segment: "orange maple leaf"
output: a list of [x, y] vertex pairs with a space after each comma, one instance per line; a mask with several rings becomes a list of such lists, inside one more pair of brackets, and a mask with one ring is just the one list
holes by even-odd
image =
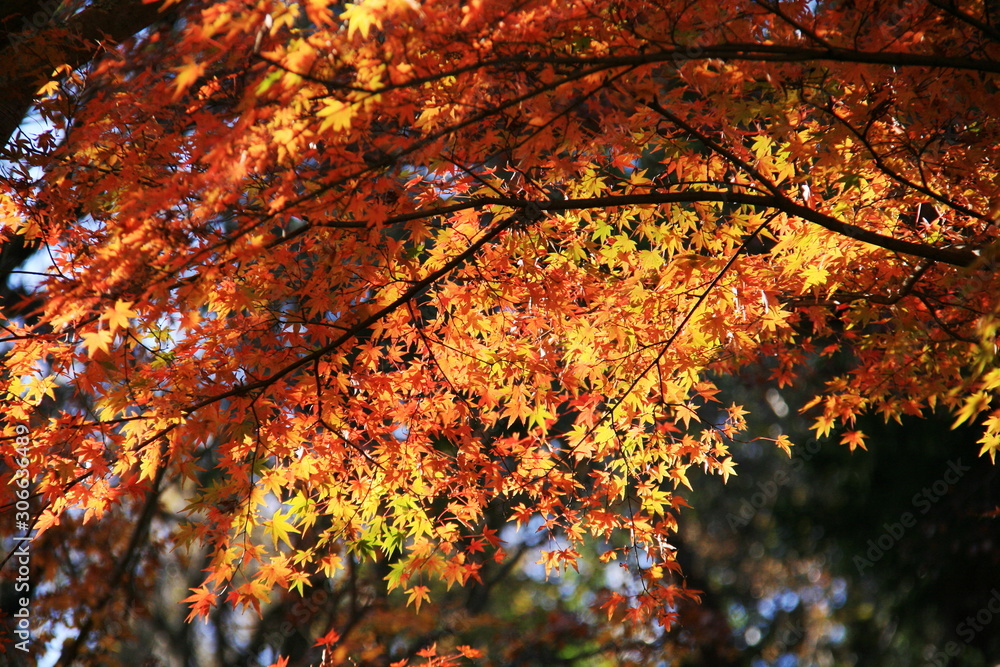
[[407, 605], [414, 604], [416, 610], [419, 612], [422, 602], [426, 600], [430, 601], [429, 586], [417, 585], [410, 588], [407, 592]]
[[844, 433], [840, 441], [840, 444], [848, 444], [851, 452], [853, 452], [858, 447], [866, 450], [867, 448], [864, 441], [865, 435], [861, 430], [852, 430]]
[[192, 594], [180, 602], [190, 604], [191, 610], [186, 620], [190, 621], [195, 618], [199, 617], [206, 618], [211, 609], [215, 607], [217, 603], [217, 595], [208, 590], [205, 586], [197, 588], [191, 588]]

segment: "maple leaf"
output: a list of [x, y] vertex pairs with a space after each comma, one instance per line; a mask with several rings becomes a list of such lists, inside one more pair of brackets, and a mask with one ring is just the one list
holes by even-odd
[[293, 573], [282, 558], [276, 558], [260, 566], [258, 576], [262, 582], [266, 587], [273, 587], [276, 585], [287, 586], [289, 578]]
[[858, 447], [867, 450], [864, 440], [865, 436], [863, 432], [859, 430], [854, 430], [845, 432], [840, 440], [840, 444], [847, 444], [852, 452]]
[[977, 441], [982, 444], [979, 454], [981, 456], [988, 453], [991, 459], [991, 463], [995, 463], [995, 457], [998, 450], [1000, 450], [1000, 410], [994, 410], [987, 419], [984, 420], [985, 434]]
[[464, 657], [470, 659], [474, 659], [483, 657], [483, 652], [470, 646], [464, 645], [457, 645], [456, 650]]
[[775, 444], [785, 452], [787, 456], [791, 457], [791, 449], [793, 445], [787, 435], [782, 434], [778, 436], [775, 440]]
[[134, 303], [130, 301], [117, 300], [113, 306], [105, 311], [101, 316], [101, 319], [107, 321], [112, 337], [119, 328], [124, 329], [128, 329], [130, 325], [130, 319], [135, 317], [139, 314], [130, 308]]
[[406, 591], [407, 595], [407, 605], [414, 604], [416, 611], [419, 612], [422, 602], [430, 600], [429, 587], [421, 585], [417, 585], [412, 587]]
[[206, 68], [204, 63], [190, 60], [177, 69], [177, 73], [174, 82], [174, 90], [173, 99], [177, 99], [187, 92], [189, 87], [204, 75]]
[[80, 335], [87, 349], [89, 357], [94, 357], [96, 352], [101, 351], [105, 353], [110, 353], [109, 344], [113, 341], [114, 337], [111, 331], [101, 329], [91, 332], [85, 332]]
[[33, 525], [36, 536], [40, 535], [49, 529], [50, 527], [59, 525], [60, 521], [59, 515], [47, 508], [35, 521]]
[[362, 38], [367, 39], [372, 28], [381, 27], [380, 8], [375, 2], [345, 3], [344, 10], [340, 15], [341, 20], [346, 21], [348, 25], [348, 37], [352, 39], [355, 33], [360, 33]]
[[312, 23], [322, 26], [331, 27], [336, 25], [333, 17], [333, 13], [327, 0], [307, 0], [304, 6], [307, 16]]
[[816, 431], [819, 436], [824, 437], [830, 433], [834, 426], [836, 421], [834, 417], [828, 414], [824, 414], [816, 418], [812, 429]]
[[324, 119], [319, 128], [320, 133], [324, 132], [330, 128], [335, 132], [350, 128], [351, 122], [353, 115], [353, 106], [342, 102], [338, 100], [330, 100], [325, 105], [317, 114], [318, 117]]
[[283, 513], [277, 510], [272, 517], [265, 524], [265, 529], [272, 539], [272, 544], [276, 550], [280, 541], [291, 547], [292, 545], [289, 536], [291, 534], [300, 532], [298, 528], [289, 520], [293, 515], [292, 509]]
[[[169, 2], [97, 19], [87, 4], [61, 18], [73, 42], [45, 30], [23, 51], [52, 57], [10, 59], [10, 98], [51, 125], [30, 138], [14, 134], [22, 119], [3, 115], [11, 165], [0, 182], [0, 235], [47, 246], [48, 266], [20, 305], [4, 300], [3, 416], [34, 428], [28, 459], [46, 505], [39, 521], [75, 558], [40, 562], [37, 570], [74, 582], [101, 577], [92, 546], [144, 516], [135, 499], [168, 505], [181, 492], [192, 520], [183, 527], [136, 531], [135, 572], [153, 572], [160, 546], [188, 540], [209, 558], [204, 585], [185, 600], [208, 614], [208, 586], [224, 587], [226, 603], [261, 608], [275, 588], [317, 594], [346, 579], [402, 588], [419, 612], [437, 578], [445, 600], [504, 554], [498, 535], [516, 523], [561, 543], [541, 556], [547, 573], [576, 565], [591, 536], [649, 554], [665, 551], [685, 500], [665, 489], [693, 486], [689, 466], [735, 475], [727, 445], [746, 428], [750, 401], [711, 417], [706, 405], [731, 399], [730, 381], [765, 363], [781, 387], [822, 375], [813, 430], [824, 438], [839, 426], [850, 450], [867, 445], [855, 423], [866, 410], [896, 420], [944, 405], [961, 425], [978, 420], [1000, 388], [996, 211], [999, 198], [995, 91], [981, 82], [996, 70], [980, 46], [995, 41], [985, 25], [938, 6], [862, 0], [792, 21], [796, 8], [767, 3], [622, 2], [606, 13], [585, 2], [526, 3], [383, 0], [190, 6]], [[672, 623], [676, 592], [666, 583], [676, 563], [649, 559], [636, 599], [613, 598], [619, 621]], [[329, 660], [388, 661], [360, 618]], [[104, 644], [91, 635], [107, 625], [94, 609], [78, 621], [80, 650]], [[76, 619], [54, 586], [36, 586], [50, 615]], [[995, 412], [984, 423], [980, 454], [996, 458], [1000, 425]], [[939, 100], [959, 100], [979, 116], [963, 120]], [[696, 35], [699, 47], [684, 53], [666, 36]], [[615, 633], [607, 627], [588, 635], [603, 646]], [[790, 455], [791, 440], [780, 434], [774, 443]]]
[[263, 583], [259, 581], [249, 581], [230, 593], [228, 597], [230, 602], [241, 605], [245, 607], [252, 607], [260, 616], [261, 610], [261, 602], [267, 600], [270, 596], [271, 589]]
[[336, 644], [340, 639], [340, 635], [336, 631], [331, 629], [331, 630], [317, 640], [315, 645], [320, 646], [330, 646]]
[[199, 617], [206, 618], [211, 610], [217, 603], [217, 596], [203, 586], [198, 588], [191, 588], [192, 594], [180, 602], [190, 604], [191, 610], [186, 620], [189, 621]]
[[673, 468], [668, 472], [674, 483], [674, 488], [677, 488], [681, 484], [691, 489], [691, 485], [686, 475], [686, 469], [681, 467], [677, 468]]
[[723, 477], [725, 483], [727, 483], [730, 476], [735, 476], [736, 474], [735, 470], [736, 464], [731, 457], [727, 457], [719, 462], [719, 472]]
[[997, 451], [1000, 450], [1000, 433], [994, 432], [984, 434], [978, 441], [982, 446], [979, 452], [980, 457], [981, 456], [988, 453], [991, 459], [991, 463], [995, 463], [995, 459]]
[[989, 408], [992, 401], [992, 396], [984, 391], [979, 391], [965, 399], [962, 407], [958, 412], [953, 427], [954, 428], [967, 421], [971, 421], [981, 412]]

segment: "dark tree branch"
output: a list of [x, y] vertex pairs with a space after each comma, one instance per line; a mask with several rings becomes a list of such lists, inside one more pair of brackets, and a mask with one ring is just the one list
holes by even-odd
[[996, 42], [1000, 42], [1000, 33], [988, 24], [963, 11], [955, 5], [954, 0], [949, 2], [942, 0], [927, 0], [928, 3], [940, 9], [948, 14], [973, 27], [980, 31], [991, 40]]
[[[238, 385], [227, 391], [204, 399], [188, 407], [185, 412], [189, 414], [201, 408], [227, 398], [244, 395], [269, 386], [286, 375], [336, 350], [368, 328], [407, 303], [425, 289], [467, 261], [482, 247], [523, 218], [520, 212], [510, 216], [485, 233], [464, 251], [450, 260], [442, 267], [415, 283], [405, 292], [393, 301], [360, 320], [335, 340], [315, 351], [296, 360], [266, 378], [245, 384]], [[532, 212], [537, 214], [539, 208], [532, 202], [520, 202], [531, 206], [517, 207], [526, 209], [526, 217], [531, 217]]]
[[140, 549], [148, 538], [150, 525], [157, 512], [163, 482], [168, 465], [166, 447], [165, 443], [161, 448], [161, 458], [150, 485], [142, 511], [135, 522], [135, 526], [128, 544], [118, 560], [106, 583], [105, 593], [100, 597], [85, 620], [80, 624], [75, 640], [65, 647], [61, 653], [57, 664], [68, 666], [77, 664], [77, 659], [95, 625], [95, 617], [120, 593], [119, 588], [132, 569]]
[[[469, 209], [499, 205], [519, 209], [532, 207], [548, 212], [644, 205], [658, 205], [676, 203], [714, 202], [741, 204], [766, 209], [776, 209], [784, 213], [813, 223], [835, 233], [896, 252], [959, 267], [968, 267], [978, 260], [978, 253], [968, 249], [936, 247], [886, 236], [843, 221], [798, 203], [782, 195], [762, 195], [721, 191], [688, 191], [644, 194], [614, 195], [577, 199], [553, 200], [537, 200], [495, 197], [481, 197], [459, 203], [392, 217], [384, 222], [388, 225], [443, 215]], [[364, 221], [333, 221], [320, 225], [341, 228], [364, 228], [368, 223]]]
[[[108, 0], [92, 3], [76, 14], [29, 34], [13, 34], [14, 29], [20, 32], [23, 22], [45, 8], [41, 3], [10, 0], [3, 4], [0, 22], [7, 33], [7, 43], [0, 47], [0, 87], [4, 91], [0, 98], [0, 146], [5, 147], [28, 112], [40, 83], [47, 80], [55, 66], [66, 64], [76, 69], [98, 56], [105, 47], [106, 42], [121, 43], [158, 20], [174, 16], [179, 6], [173, 5], [167, 14], [162, 11], [162, 1], [147, 4], [140, 0]], [[66, 32], [73, 36], [67, 39]]]

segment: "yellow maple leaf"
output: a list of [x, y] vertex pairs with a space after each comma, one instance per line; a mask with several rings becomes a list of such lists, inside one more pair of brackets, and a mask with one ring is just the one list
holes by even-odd
[[430, 600], [429, 587], [421, 585], [411, 587], [407, 592], [408, 596], [407, 605], [413, 603], [418, 613], [423, 600]]
[[374, 3], [368, 3], [345, 3], [345, 8], [341, 15], [341, 19], [348, 22], [348, 39], [352, 38], [356, 32], [359, 32], [363, 38], [367, 39], [373, 25], [377, 28], [381, 27], [381, 23], [375, 11], [381, 8], [373, 6]]
[[977, 441], [983, 445], [979, 453], [980, 456], [989, 453], [991, 459], [991, 463], [995, 463], [995, 458], [997, 451], [1000, 451], [1000, 410], [994, 410], [984, 422], [986, 430], [983, 436]]
[[981, 456], [988, 453], [991, 459], [991, 463], [995, 463], [995, 457], [998, 450], [1000, 450], [1000, 433], [987, 433], [976, 442], [983, 444], [978, 454]]
[[130, 308], [134, 302], [128, 301], [118, 300], [114, 305], [108, 309], [101, 315], [101, 319], [108, 322], [112, 336], [119, 328], [128, 329], [130, 324], [130, 318], [137, 317], [138, 313]]
[[819, 437], [826, 437], [832, 429], [835, 423], [835, 419], [831, 416], [827, 414], [818, 416], [814, 424], [811, 428], [815, 431]]
[[191, 58], [182, 66], [177, 68], [177, 72], [174, 82], [175, 89], [174, 96], [175, 100], [185, 93], [189, 87], [205, 74], [205, 64], [196, 62]]
[[991, 395], [983, 391], [979, 391], [966, 399], [962, 408], [958, 411], [957, 418], [951, 428], [955, 428], [965, 422], [970, 421], [981, 412], [990, 406], [992, 399]]
[[346, 104], [338, 100], [329, 100], [326, 104], [316, 115], [323, 119], [319, 129], [321, 133], [329, 129], [336, 131], [345, 130], [350, 128], [353, 115], [353, 105]]
[[782, 434], [777, 437], [774, 441], [776, 445], [784, 451], [788, 457], [791, 457], [791, 448], [793, 443], [790, 440], [787, 435]]
[[730, 476], [736, 476], [737, 474], [735, 471], [736, 464], [731, 457], [727, 457], [719, 462], [718, 472], [724, 477], [724, 483], [727, 483]]
[[681, 467], [674, 468], [669, 471], [669, 476], [673, 479], [675, 489], [681, 484], [690, 489], [692, 488], [690, 483], [686, 475], [686, 465]]
[[113, 340], [113, 335], [111, 331], [107, 330], [98, 330], [96, 331], [83, 333], [81, 336], [87, 348], [89, 357], [93, 357], [96, 351], [100, 350], [106, 353], [110, 353], [109, 345]]
[[827, 281], [828, 275], [827, 269], [819, 266], [814, 266], [803, 269], [802, 275], [804, 282], [802, 287], [803, 291], [813, 286], [823, 285]]
[[283, 513], [276, 511], [271, 520], [267, 522], [266, 532], [270, 534], [273, 542], [273, 546], [277, 549], [279, 541], [283, 542], [290, 547], [292, 546], [289, 537], [289, 533], [298, 533], [299, 529], [294, 526], [288, 519], [292, 515], [291, 511]]

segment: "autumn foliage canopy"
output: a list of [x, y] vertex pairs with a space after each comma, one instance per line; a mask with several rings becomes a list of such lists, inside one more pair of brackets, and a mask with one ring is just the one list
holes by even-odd
[[[816, 432], [854, 448], [867, 446], [854, 418], [867, 411], [892, 419], [946, 409], [957, 422], [983, 422], [982, 453], [992, 458], [1000, 446], [996, 344], [1000, 315], [997, 214], [1000, 210], [1000, 27], [982, 3], [968, 0], [662, 1], [366, 0], [338, 5], [321, 0], [184, 1], [157, 8], [163, 18], [117, 44], [88, 42], [54, 25], [8, 46], [10, 68], [48, 67], [33, 85], [35, 130], [15, 133], [6, 146], [0, 195], [2, 235], [44, 250], [29, 300], [6, 309], [2, 331], [3, 506], [13, 507], [17, 458], [29, 460], [35, 538], [84, 549], [93, 531], [118, 535], [113, 558], [87, 560], [95, 591], [84, 604], [55, 588], [38, 590], [33, 605], [38, 617], [81, 629], [67, 657], [100, 655], [89, 634], [117, 607], [108, 583], [153, 581], [157, 554], [197, 546], [210, 551], [210, 566], [187, 600], [192, 620], [221, 604], [258, 610], [283, 589], [304, 593], [319, 576], [336, 579], [349, 561], [382, 560], [387, 568], [383, 583], [419, 611], [439, 590], [476, 584], [486, 563], [504, 560], [503, 525], [529, 526], [548, 536], [541, 564], [552, 574], [573, 567], [585, 548], [626, 569], [639, 588], [597, 595], [595, 613], [629, 627], [671, 626], [678, 601], [689, 596], [671, 546], [685, 486], [735, 474], [728, 446], [747, 437], [743, 410], [718, 389], [719, 379], [758, 365], [784, 386], [804, 371], [828, 373], [826, 387], [808, 406]], [[169, 492], [186, 519], [167, 530], [149, 531]], [[330, 627], [324, 641], [351, 656], [351, 627]], [[59, 43], [93, 49], [86, 64], [60, 59]], [[39, 575], [59, 581], [60, 563], [38, 561]], [[18, 424], [30, 430], [30, 446], [15, 447]]]

